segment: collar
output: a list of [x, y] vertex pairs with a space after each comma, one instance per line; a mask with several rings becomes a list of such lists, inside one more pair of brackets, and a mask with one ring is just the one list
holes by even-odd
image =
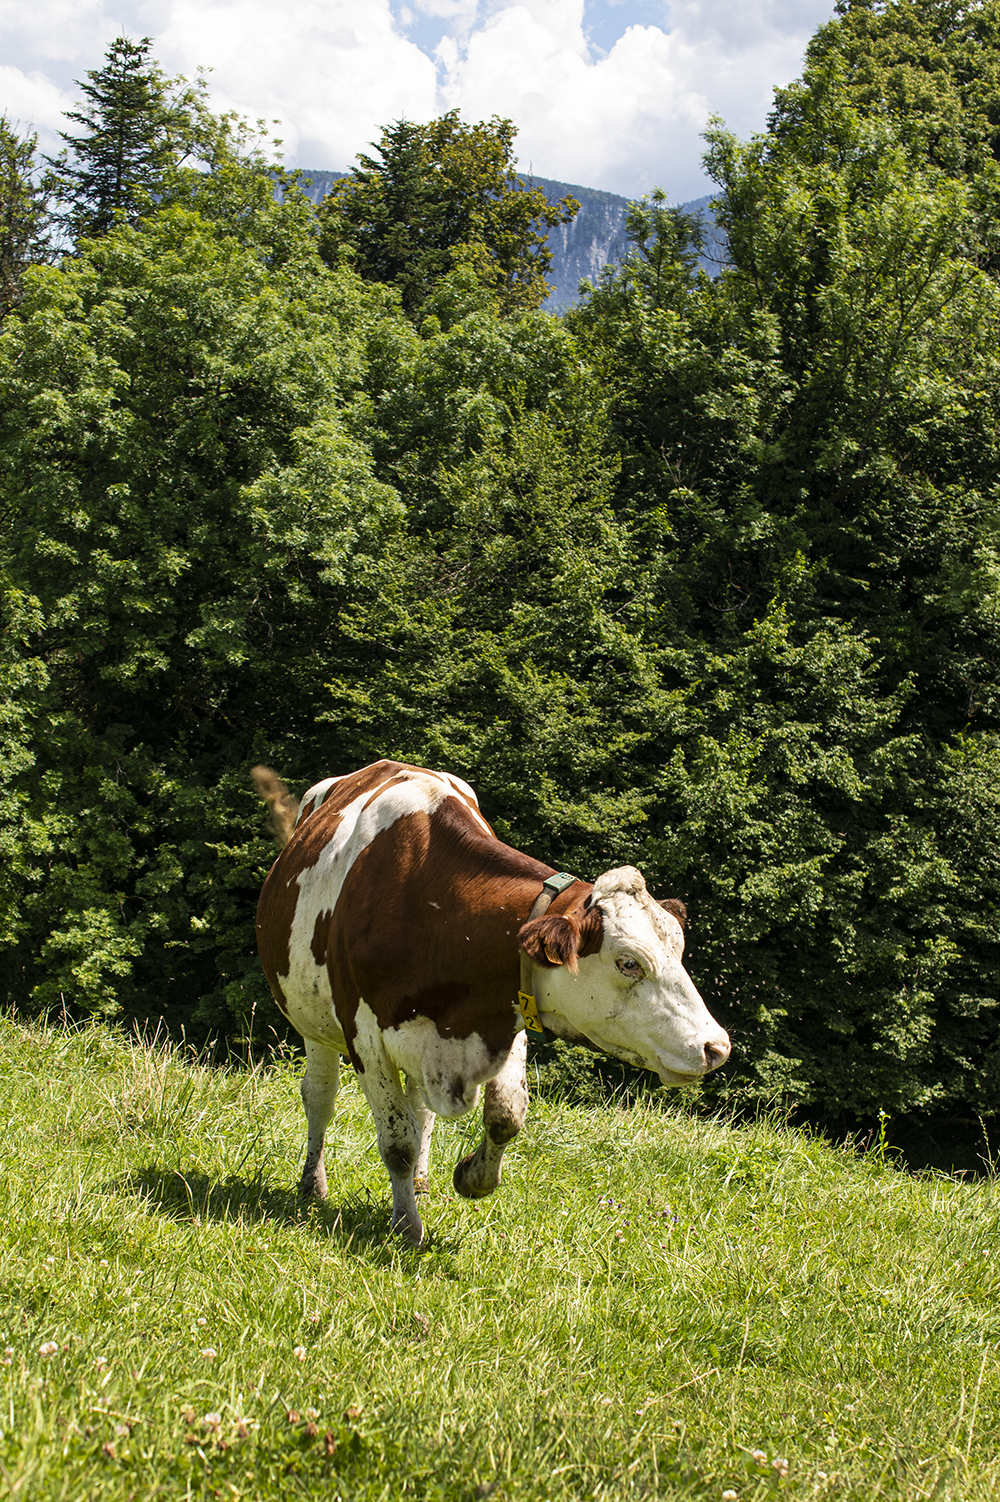
[[[532, 985], [532, 959], [520, 949], [520, 985], [517, 1004], [522, 1022], [530, 1038], [538, 1042], [545, 1041], [548, 1035], [541, 1021]], [[543, 915], [555, 897], [579, 880], [567, 872], [560, 872], [546, 879], [529, 915], [529, 922]]]

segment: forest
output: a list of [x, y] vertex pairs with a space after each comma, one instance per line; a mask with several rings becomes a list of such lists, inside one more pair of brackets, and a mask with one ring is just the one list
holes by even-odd
[[653, 190], [629, 212], [630, 251], [562, 317], [544, 312], [547, 230], [576, 211], [519, 183], [513, 122], [395, 121], [317, 212], [263, 131], [207, 108], [205, 82], [166, 78], [148, 40], [119, 39], [85, 81], [60, 156], [42, 161], [32, 135], [0, 123], [0, 999], [21, 1016], [110, 1017], [203, 1038], [264, 1040], [282, 1027], [255, 959], [254, 904], [274, 848], [248, 769], [270, 764], [293, 789], [384, 756], [454, 771], [470, 781], [500, 838], [583, 877], [626, 862], [689, 907], [687, 965], [710, 1010], [733, 1035], [733, 1062], [704, 1089], [709, 1100], [776, 1101], [826, 1122], [1000, 1115], [1000, 0], [844, 0], [810, 43], [801, 79], [777, 92], [766, 131], [745, 143], [715, 120], [705, 152], [728, 257], [714, 278], [698, 268], [701, 225]]

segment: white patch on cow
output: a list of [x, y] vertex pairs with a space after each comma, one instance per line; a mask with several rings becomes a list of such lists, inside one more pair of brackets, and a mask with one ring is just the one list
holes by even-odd
[[451, 1118], [462, 1116], [475, 1107], [479, 1098], [480, 1086], [497, 1072], [497, 1057], [489, 1052], [480, 1034], [474, 1033], [467, 1038], [442, 1038], [433, 1021], [427, 1018], [414, 1018], [395, 1028], [383, 1029], [382, 1038], [386, 1053], [393, 1066], [417, 1082], [428, 1106], [436, 1115]]
[[[289, 974], [278, 977], [290, 1022], [305, 1036], [346, 1051], [346, 1043], [335, 1011], [326, 964], [317, 964], [311, 946], [319, 915], [334, 912], [345, 881], [359, 855], [380, 832], [391, 827], [397, 820], [415, 812], [433, 813], [450, 791], [441, 779], [415, 772], [389, 775], [379, 788], [365, 790], [344, 809], [335, 832], [320, 852], [315, 864], [299, 872], [295, 879], [300, 889], [289, 939]], [[403, 779], [388, 787], [395, 776]]]
[[[656, 1071], [665, 1083], [676, 1085], [694, 1080], [729, 1056], [729, 1037], [713, 1019], [682, 964], [683, 934], [679, 921], [650, 898], [643, 877], [635, 868], [625, 867], [602, 874], [595, 882], [591, 899], [601, 910], [604, 932], [600, 952], [581, 959], [576, 976], [564, 966], [534, 969], [534, 983], [543, 1025], [562, 1035], [580, 1034], [611, 1055]], [[641, 966], [641, 978], [621, 973], [619, 962], [628, 967]]]

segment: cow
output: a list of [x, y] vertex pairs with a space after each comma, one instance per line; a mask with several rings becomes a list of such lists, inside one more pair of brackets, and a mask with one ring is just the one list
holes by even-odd
[[425, 1190], [435, 1116], [461, 1117], [483, 1100], [484, 1135], [476, 1150], [456, 1164], [452, 1180], [459, 1195], [474, 1199], [490, 1194], [500, 1184], [502, 1153], [524, 1124], [527, 1109], [526, 1054], [529, 1030], [588, 1045], [619, 1060], [650, 1069], [668, 1086], [694, 1082], [726, 1061], [731, 1045], [682, 966], [684, 908], [678, 901], [654, 902], [639, 871], [626, 865], [585, 882], [501, 843], [481, 814], [475, 792], [460, 777], [384, 759], [356, 772], [323, 780], [307, 791], [297, 809], [269, 770], [254, 769], [259, 791], [270, 804], [279, 834], [290, 835], [264, 882], [257, 913], [258, 952], [276, 1004], [304, 1039], [307, 1067], [300, 1089], [309, 1131], [300, 1194], [326, 1198], [323, 1145], [338, 1088], [341, 1055], [350, 1059], [376, 1123], [378, 1147], [392, 1186], [392, 1228], [416, 1246], [424, 1237], [415, 1194]]

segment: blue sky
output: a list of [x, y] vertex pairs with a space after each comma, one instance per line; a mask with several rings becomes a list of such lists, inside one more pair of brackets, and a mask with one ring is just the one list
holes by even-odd
[[155, 54], [167, 72], [191, 75], [199, 65], [211, 68], [212, 96], [218, 107], [278, 120], [289, 164], [344, 169], [386, 123], [403, 116], [421, 121], [456, 107], [467, 121], [502, 114], [517, 123], [520, 163], [540, 175], [635, 196], [659, 184], [678, 202], [706, 192], [700, 136], [709, 114], [718, 114], [743, 137], [763, 127], [774, 87], [797, 76], [809, 35], [832, 15], [832, 0], [516, 0], [286, 0], [280, 9], [267, 0], [17, 0], [0, 0], [0, 108], [11, 120], [35, 127], [48, 150], [54, 146], [63, 111], [77, 98], [72, 81], [99, 64], [115, 35], [153, 36]]

